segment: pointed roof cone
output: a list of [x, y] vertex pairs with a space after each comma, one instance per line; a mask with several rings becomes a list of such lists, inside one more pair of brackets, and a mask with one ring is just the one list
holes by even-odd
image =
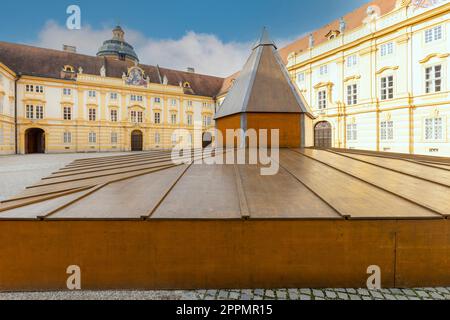
[[257, 42], [253, 48], [254, 49], [255, 49], [260, 46], [271, 45], [275, 47], [276, 50], [277, 48], [275, 44], [270, 38], [269, 32], [268, 31], [266, 27], [263, 27], [263, 28], [260, 39]]
[[246, 64], [216, 114], [215, 119], [219, 119], [225, 117], [241, 113], [305, 113], [312, 117], [312, 113], [309, 108], [305, 100], [298, 91], [292, 82], [288, 72], [282, 61], [275, 44], [270, 39], [268, 31], [265, 27], [261, 37], [255, 46]]

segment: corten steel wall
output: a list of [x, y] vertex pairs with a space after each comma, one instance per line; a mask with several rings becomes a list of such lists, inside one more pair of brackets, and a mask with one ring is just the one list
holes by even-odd
[[[280, 136], [279, 146], [283, 148], [291, 147], [294, 148], [299, 148], [301, 145], [301, 114], [276, 113], [246, 113], [245, 116], [246, 117], [247, 129], [255, 129], [257, 132], [261, 129], [267, 129], [268, 142], [267, 146], [271, 147], [271, 129], [279, 129], [279, 138]], [[225, 138], [227, 129], [237, 129], [241, 128], [241, 114], [238, 114], [216, 120], [216, 128], [220, 130]], [[234, 145], [238, 144], [235, 140]], [[258, 145], [260, 144], [258, 136]]]
[[294, 148], [299, 148], [301, 144], [300, 114], [274, 113], [247, 113], [247, 127], [258, 130], [263, 129], [268, 129], [268, 146], [271, 146], [270, 133], [271, 129], [279, 129], [279, 146], [283, 148], [293, 147]]
[[0, 223], [0, 290], [48, 290], [65, 289], [67, 277], [66, 270], [69, 265], [80, 265], [82, 272], [82, 289], [186, 289], [209, 288], [265, 288], [288, 287], [365, 287], [368, 276], [366, 272], [368, 265], [379, 265], [382, 270], [382, 287], [450, 286], [449, 250], [450, 246], [449, 222], [445, 220], [433, 221], [371, 221], [289, 220], [247, 221], [55, 221], [37, 222], [13, 221]]
[[223, 137], [224, 140], [222, 142], [218, 140], [217, 142], [219, 146], [222, 146], [233, 147], [237, 145], [237, 139], [235, 139], [234, 143], [230, 143], [229, 141], [227, 145], [225, 145], [226, 141], [225, 142], [226, 136], [226, 130], [229, 129], [236, 130], [241, 128], [241, 114], [235, 114], [237, 115], [232, 115], [227, 117], [221, 118], [216, 120], [216, 129], [217, 129], [222, 133]]

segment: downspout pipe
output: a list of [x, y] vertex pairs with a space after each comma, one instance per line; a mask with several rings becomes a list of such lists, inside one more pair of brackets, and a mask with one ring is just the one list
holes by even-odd
[[14, 118], [15, 146], [15, 153], [16, 155], [19, 153], [18, 146], [18, 89], [17, 91], [18, 86], [18, 82], [21, 78], [22, 74], [20, 73], [19, 73], [16, 78], [14, 84]]

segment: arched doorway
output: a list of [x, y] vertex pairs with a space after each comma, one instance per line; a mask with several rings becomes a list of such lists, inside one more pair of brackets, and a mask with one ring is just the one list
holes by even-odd
[[315, 147], [320, 148], [331, 148], [332, 146], [332, 128], [330, 123], [326, 121], [324, 121], [316, 124], [315, 129]]
[[204, 134], [203, 132], [202, 142], [203, 140], [202, 147], [205, 148], [209, 147], [212, 143], [213, 139], [212, 138], [212, 134], [209, 132], [205, 132]]
[[143, 135], [141, 131], [139, 130], [134, 130], [131, 134], [131, 150], [134, 151], [143, 151]]
[[28, 154], [45, 153], [45, 134], [44, 130], [37, 128], [32, 128], [25, 131], [25, 153]]

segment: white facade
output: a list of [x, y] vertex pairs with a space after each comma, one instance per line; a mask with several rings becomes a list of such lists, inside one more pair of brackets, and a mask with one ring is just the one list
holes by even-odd
[[315, 123], [326, 121], [332, 125], [332, 147], [445, 156], [450, 156], [450, 70], [449, 66], [450, 44], [450, 1], [442, 1], [430, 8], [420, 8], [400, 2], [395, 10], [381, 17], [373, 17], [359, 28], [344, 33], [319, 45], [300, 53], [290, 55], [287, 67], [296, 83], [317, 117]]

